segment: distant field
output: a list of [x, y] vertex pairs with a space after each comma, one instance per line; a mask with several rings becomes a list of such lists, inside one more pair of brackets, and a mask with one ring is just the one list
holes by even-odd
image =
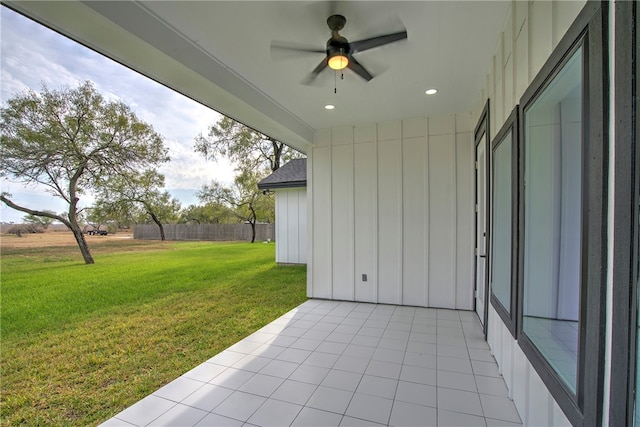
[[96, 264], [85, 265], [70, 233], [56, 232], [24, 236], [2, 235], [0, 242], [0, 332], [2, 337], [0, 375], [2, 385], [0, 419], [1, 425], [92, 425], [103, 421], [297, 305], [305, 300], [305, 267], [279, 267], [274, 263], [275, 246], [271, 244], [139, 241], [122, 234], [103, 236], [87, 236]]

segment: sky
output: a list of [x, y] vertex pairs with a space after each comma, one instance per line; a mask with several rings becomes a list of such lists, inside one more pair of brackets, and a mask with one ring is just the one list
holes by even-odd
[[[160, 167], [159, 172], [165, 175], [165, 188], [182, 203], [183, 207], [197, 203], [195, 192], [214, 179], [226, 184], [233, 180], [233, 165], [223, 159], [217, 162], [209, 161], [193, 150], [195, 136], [207, 133], [208, 127], [219, 120], [220, 114], [131, 70], [0, 5], [0, 101], [4, 107], [7, 100], [29, 89], [39, 92], [45, 84], [49, 89], [72, 88], [88, 80], [92, 82], [97, 90], [108, 100], [121, 100], [131, 108], [141, 120], [153, 126], [155, 130], [163, 136], [172, 161]], [[29, 208], [52, 210], [58, 212], [66, 211], [66, 204], [59, 198], [52, 197], [41, 188], [27, 187], [18, 182], [5, 180], [0, 180], [0, 191], [12, 193], [12, 201]], [[0, 203], [0, 222], [20, 222], [25, 213], [11, 209]], [[90, 195], [80, 200], [80, 205], [86, 207], [92, 205], [93, 199]]]

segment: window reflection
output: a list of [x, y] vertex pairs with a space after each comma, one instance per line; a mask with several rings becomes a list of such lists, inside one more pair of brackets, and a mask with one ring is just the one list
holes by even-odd
[[524, 170], [524, 264], [523, 331], [569, 388], [575, 393], [577, 373], [580, 297], [582, 170], [582, 49], [579, 48], [533, 103], [525, 112]]
[[512, 221], [512, 148], [513, 135], [510, 131], [494, 150], [493, 157], [493, 217], [492, 232], [493, 236], [492, 247], [492, 255], [491, 288], [493, 293], [507, 313], [511, 314], [511, 263]]

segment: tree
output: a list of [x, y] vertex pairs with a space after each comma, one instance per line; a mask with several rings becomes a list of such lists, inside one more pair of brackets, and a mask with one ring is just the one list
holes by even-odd
[[181, 208], [180, 203], [166, 191], [159, 190], [164, 186], [164, 176], [152, 169], [140, 172], [130, 172], [110, 179], [99, 184], [100, 192], [96, 200], [96, 209], [103, 214], [113, 213], [114, 217], [126, 215], [134, 218], [136, 209], [140, 209], [153, 220], [155, 224], [159, 226], [161, 240], [165, 240], [163, 223], [177, 222]]
[[31, 90], [11, 98], [0, 112], [0, 175], [27, 184], [43, 185], [51, 194], [64, 200], [68, 206], [66, 214], [56, 214], [19, 205], [11, 200], [11, 196], [5, 192], [0, 196], [0, 200], [12, 208], [31, 215], [53, 219], [62, 222], [72, 231], [86, 264], [94, 262], [79, 224], [79, 216], [82, 210], [78, 205], [81, 196], [95, 188], [98, 182], [169, 161], [163, 139], [151, 126], [139, 120], [133, 111], [121, 101], [105, 101], [90, 82], [86, 82], [73, 89], [49, 90], [45, 85], [39, 94]]
[[[22, 218], [25, 224], [31, 224], [40, 227], [44, 230], [48, 229], [49, 225], [55, 220], [53, 218], [49, 217], [36, 216], [32, 214], [28, 214]], [[50, 210], [46, 210], [44, 211], [55, 216], [55, 212]]]
[[195, 151], [204, 155], [206, 159], [217, 161], [218, 156], [227, 157], [238, 165], [237, 170], [241, 173], [247, 171], [261, 171], [266, 165], [271, 172], [278, 169], [283, 161], [302, 157], [302, 154], [281, 142], [252, 129], [228, 117], [223, 117], [220, 121], [209, 127], [208, 136], [199, 135], [195, 140]]
[[268, 220], [272, 220], [273, 214], [273, 199], [270, 193], [264, 193], [257, 188], [257, 183], [263, 176], [257, 173], [248, 172], [236, 176], [233, 187], [225, 187], [217, 181], [213, 181], [211, 185], [204, 185], [202, 189], [196, 194], [200, 201], [207, 203], [220, 203], [229, 206], [240, 221], [250, 223], [252, 230], [252, 236], [251, 243], [255, 243], [256, 229], [256, 224], [259, 219]]
[[232, 210], [227, 206], [221, 203], [215, 202], [212, 202], [201, 205], [191, 205], [181, 211], [180, 220], [181, 223], [212, 224], [234, 223], [236, 219]]

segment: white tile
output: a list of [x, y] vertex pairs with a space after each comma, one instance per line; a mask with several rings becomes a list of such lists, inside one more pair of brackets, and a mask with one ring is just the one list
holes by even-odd
[[233, 366], [233, 368], [240, 369], [247, 371], [254, 372], [258, 372], [265, 366], [270, 363], [272, 359], [253, 355], [248, 355], [237, 362]]
[[155, 396], [150, 395], [116, 415], [117, 418], [135, 425], [145, 426], [177, 404], [172, 401]]
[[396, 393], [398, 381], [394, 379], [365, 375], [364, 375], [359, 383], [356, 392], [364, 394], [368, 394], [389, 399], [393, 399]]
[[302, 382], [313, 384], [320, 384], [329, 371], [329, 368], [327, 368], [309, 365], [300, 365], [289, 377], [289, 379]]
[[297, 416], [301, 410], [302, 406], [276, 400], [268, 400], [249, 418], [248, 423], [264, 427], [277, 427], [290, 425]]
[[272, 359], [282, 352], [286, 347], [280, 346], [272, 343], [270, 344], [264, 344], [259, 347], [252, 352], [251, 355]]
[[275, 358], [278, 360], [281, 360], [289, 362], [298, 363], [302, 363], [311, 353], [311, 351], [292, 348], [287, 348]]
[[485, 417], [511, 422], [520, 423], [521, 421], [520, 417], [513, 402], [509, 398], [482, 394], [484, 395], [480, 395], [481, 402]]
[[362, 378], [362, 374], [342, 371], [336, 370], [331, 370], [322, 381], [323, 386], [335, 388], [343, 390], [351, 391], [355, 391]]
[[399, 381], [398, 384], [395, 399], [401, 401], [425, 406], [436, 407], [437, 403], [437, 395], [435, 386], [421, 384], [403, 381]]
[[507, 387], [503, 378], [499, 378], [483, 376], [475, 376], [475, 380], [477, 385], [478, 392], [482, 394], [496, 395], [502, 397], [508, 397], [509, 396]]
[[180, 377], [169, 383], [153, 393], [156, 396], [177, 402], [181, 401], [188, 396], [204, 385], [204, 383], [200, 381], [185, 377]]
[[402, 363], [405, 356], [405, 352], [397, 350], [378, 348], [374, 352], [371, 358], [375, 360], [394, 363]]
[[413, 353], [407, 352], [405, 354], [403, 363], [406, 365], [418, 366], [421, 367], [435, 369], [436, 367], [436, 356], [431, 354]]
[[97, 427], [127, 427], [131, 426], [132, 427], [136, 427], [135, 425], [127, 422], [123, 420], [114, 417], [110, 419], [109, 419], [103, 423], [102, 423]]
[[233, 390], [222, 387], [209, 384], [205, 384], [204, 386], [193, 393], [180, 403], [207, 411], [211, 411], [233, 393]]
[[211, 363], [205, 362], [192, 369], [184, 374], [182, 375], [185, 377], [204, 382], [208, 382], [227, 369], [227, 367]]
[[352, 398], [345, 415], [370, 421], [383, 424], [388, 423], [393, 403], [393, 400], [370, 395], [356, 393]]
[[371, 358], [376, 348], [371, 347], [352, 344], [349, 344], [343, 353], [343, 355], [356, 357], [367, 358], [367, 359]]
[[436, 354], [438, 345], [431, 343], [419, 342], [415, 341], [411, 341], [407, 343], [406, 352], [421, 353], [432, 354]]
[[440, 355], [437, 359], [437, 369], [442, 370], [460, 372], [469, 374], [473, 373], [471, 364], [468, 359], [463, 359], [448, 357], [440, 357]]
[[435, 408], [398, 401], [396, 400], [393, 405], [392, 411], [389, 424], [396, 427], [436, 426], [437, 420], [437, 411]]
[[265, 397], [269, 397], [284, 381], [282, 378], [261, 374], [256, 374], [241, 386], [238, 390], [248, 393], [254, 394]]
[[213, 413], [242, 421], [248, 420], [253, 414], [266, 400], [266, 398], [242, 392], [236, 391], [223, 402], [218, 407], [214, 409]]
[[400, 377], [401, 380], [406, 381], [413, 382], [421, 384], [430, 385], [436, 385], [436, 370], [434, 369], [408, 365], [403, 365], [402, 370]]
[[438, 412], [438, 427], [481, 427], [486, 425], [483, 417], [455, 412], [439, 409]]
[[316, 349], [322, 342], [322, 341], [303, 338], [300, 338], [290, 346], [292, 348], [312, 351]]
[[[281, 347], [282, 349], [283, 350], [288, 347], [299, 338], [297, 337], [293, 337], [281, 335], [278, 335], [272, 342], [267, 345]], [[255, 350], [250, 354], [256, 354], [256, 352], [259, 352], [260, 346], [259, 348]]]
[[271, 395], [271, 399], [275, 399], [301, 405], [304, 405], [315, 391], [317, 386], [312, 384], [289, 380], [285, 380], [279, 388]]
[[495, 362], [495, 358], [491, 355], [490, 350], [482, 349], [470, 348], [468, 349], [469, 355], [471, 360], [477, 360], [487, 362]]
[[337, 332], [333, 331], [326, 339], [326, 341], [333, 342], [348, 344], [354, 339], [355, 335], [356, 334], [350, 334]]
[[473, 371], [475, 375], [476, 375], [501, 378], [502, 377], [499, 372], [497, 366], [496, 362], [486, 362], [473, 360], [472, 363]]
[[384, 348], [404, 351], [406, 348], [408, 340], [388, 338], [383, 337], [378, 344], [378, 348]]
[[372, 360], [369, 365], [365, 371], [367, 375], [382, 377], [386, 378], [397, 379], [400, 377], [402, 366], [401, 364], [381, 361], [376, 360]]
[[153, 426], [176, 426], [180, 425], [185, 426], [194, 426], [206, 416], [209, 412], [185, 405], [178, 404], [152, 422]]
[[227, 350], [225, 350], [207, 361], [207, 362], [225, 366], [230, 367], [235, 363], [246, 356], [246, 354], [239, 353]]
[[345, 415], [340, 422], [340, 427], [370, 427], [383, 426], [387, 426], [387, 423], [383, 424], [375, 423], [369, 420], [365, 420], [357, 418], [350, 417]]
[[354, 357], [348, 356], [341, 356], [336, 362], [332, 368], [349, 372], [360, 373], [360, 374], [364, 373], [369, 363], [368, 359]]
[[[409, 337], [409, 341], [412, 342], [417, 342], [430, 343], [435, 344], [437, 335], [434, 333], [418, 332], [416, 332], [412, 331]], [[435, 332], [435, 328], [434, 331]]]
[[279, 360], [274, 360], [271, 362], [260, 371], [261, 374], [276, 376], [282, 378], [288, 378], [297, 368], [300, 364]]
[[359, 335], [357, 335], [352, 339], [351, 344], [355, 344], [359, 345], [372, 347], [376, 347], [380, 339], [379, 337], [375, 336]]
[[315, 351], [340, 355], [346, 347], [348, 345], [344, 343], [330, 342], [325, 341], [317, 347]]
[[240, 353], [248, 354], [257, 348], [264, 343], [259, 343], [251, 341], [242, 340], [228, 348], [227, 350]]
[[474, 392], [478, 392], [476, 385], [475, 377], [470, 374], [449, 371], [437, 370], [437, 386], [442, 387], [455, 389]]
[[340, 414], [343, 414], [347, 407], [353, 395], [353, 392], [321, 386], [319, 386], [305, 405], [310, 407]]
[[294, 421], [291, 425], [293, 427], [335, 427], [339, 426], [342, 418], [342, 415], [312, 408], [304, 407], [300, 412]]
[[234, 389], [238, 388], [253, 376], [256, 375], [252, 372], [246, 371], [233, 368], [229, 368], [209, 382], [212, 384], [219, 385], [227, 388]]
[[479, 395], [476, 393], [458, 390], [443, 388], [437, 388], [437, 408], [451, 411], [464, 413], [472, 415], [483, 416]]
[[466, 347], [455, 346], [443, 345], [437, 345], [437, 356], [460, 358], [461, 359], [469, 359], [469, 353]]
[[243, 425], [243, 422], [226, 417], [216, 414], [210, 413], [198, 423], [197, 426], [208, 427], [216, 426], [227, 427], [239, 427]]
[[485, 418], [486, 423], [487, 427], [518, 427], [522, 426], [522, 423], [514, 423], [501, 420], [497, 420], [489, 418]]
[[331, 368], [339, 358], [339, 355], [335, 354], [316, 352], [311, 353], [303, 363], [303, 365], [319, 366], [320, 367]]

